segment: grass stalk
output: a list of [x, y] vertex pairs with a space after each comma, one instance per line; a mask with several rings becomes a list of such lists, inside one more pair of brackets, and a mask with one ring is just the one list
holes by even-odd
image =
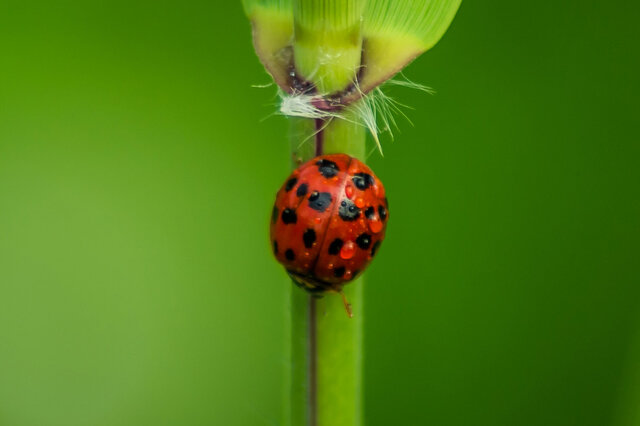
[[[344, 293], [354, 309], [353, 319], [346, 314], [342, 299], [339, 294], [327, 294], [319, 299], [293, 285], [291, 289], [291, 350], [288, 422], [289, 426], [360, 426], [362, 422], [362, 355], [363, 305], [363, 280], [360, 278], [344, 287]], [[294, 58], [296, 69], [305, 78], [311, 81], [321, 94], [343, 90], [353, 83], [360, 64], [362, 41], [360, 27], [363, 2], [358, 0], [294, 0]], [[298, 161], [305, 161], [322, 154], [345, 153], [363, 160], [365, 152], [365, 129], [353, 120], [333, 119], [329, 120], [293, 118], [291, 128], [291, 149], [295, 167]]]
[[[243, 0], [244, 8], [252, 23], [254, 43], [257, 54], [282, 91], [283, 97], [281, 112], [289, 116], [306, 118], [291, 118], [291, 150], [294, 168], [317, 155], [335, 153], [345, 153], [364, 161], [366, 133], [364, 123], [376, 136], [376, 112], [384, 113], [389, 110], [369, 95], [381, 84], [393, 76], [416, 57], [432, 47], [443, 36], [462, 0]], [[362, 333], [364, 317], [363, 300], [363, 279], [358, 279], [344, 287], [344, 292], [353, 307], [354, 318], [347, 317], [340, 295], [328, 294], [321, 298], [314, 298], [299, 288], [291, 285], [291, 339], [285, 424], [291, 426], [360, 426], [362, 422]]]
[[330, 93], [340, 91], [353, 83], [361, 62], [363, 40], [361, 31], [362, 15], [364, 11], [365, 1], [361, 0], [293, 0], [294, 42], [293, 46], [296, 69], [300, 76], [307, 80], [312, 81], [320, 93]]
[[[358, 426], [362, 424], [362, 392], [363, 324], [364, 320], [363, 297], [363, 278], [358, 278], [344, 287], [345, 296], [353, 307], [354, 317], [349, 319], [339, 294], [330, 293], [321, 298], [315, 298], [296, 286], [291, 285], [291, 319], [290, 378], [288, 421], [289, 426]], [[305, 161], [320, 153], [324, 154], [342, 152], [363, 160], [365, 152], [365, 128], [350, 121], [335, 119], [328, 123], [307, 119], [292, 119], [292, 151], [295, 157]], [[300, 141], [305, 139], [310, 142], [300, 145]]]

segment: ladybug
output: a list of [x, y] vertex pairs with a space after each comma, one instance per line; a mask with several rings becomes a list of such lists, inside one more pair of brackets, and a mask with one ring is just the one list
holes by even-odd
[[[298, 286], [317, 296], [328, 291], [342, 293], [343, 286], [355, 278], [365, 269], [376, 254], [384, 238], [389, 215], [388, 204], [383, 185], [370, 168], [357, 159], [344, 154], [333, 154], [319, 156], [303, 164], [293, 172], [278, 191], [271, 218], [270, 235], [274, 254]], [[349, 306], [343, 296], [347, 312], [351, 315]]]

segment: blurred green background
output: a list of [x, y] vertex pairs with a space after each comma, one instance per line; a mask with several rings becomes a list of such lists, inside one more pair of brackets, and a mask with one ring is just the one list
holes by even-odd
[[[252, 51], [249, 26], [238, 2], [186, 1], [0, 1], [0, 426], [148, 425], [278, 425], [281, 414], [288, 283], [283, 270], [271, 257], [267, 226], [273, 197], [289, 168], [286, 118], [275, 116], [276, 90], [250, 87], [270, 82]], [[402, 122], [393, 143], [386, 139], [384, 159], [375, 153], [368, 159], [390, 193], [391, 220], [386, 243], [366, 278], [365, 416], [369, 425], [582, 425], [640, 426], [640, 181], [638, 3], [618, 1], [515, 2], [464, 2], [445, 39], [406, 70], [407, 77], [437, 89], [435, 97], [397, 88], [391, 94], [416, 109], [407, 111], [415, 126]]]

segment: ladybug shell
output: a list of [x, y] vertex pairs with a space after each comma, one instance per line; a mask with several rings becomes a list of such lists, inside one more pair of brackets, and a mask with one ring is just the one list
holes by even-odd
[[331, 154], [317, 157], [302, 165], [291, 174], [277, 194], [271, 222], [270, 232], [274, 253], [277, 259], [287, 270], [297, 284], [311, 292], [322, 292], [328, 290], [340, 291], [343, 285], [354, 278], [368, 266], [384, 238], [388, 215], [388, 205], [383, 184], [364, 163], [345, 154]]

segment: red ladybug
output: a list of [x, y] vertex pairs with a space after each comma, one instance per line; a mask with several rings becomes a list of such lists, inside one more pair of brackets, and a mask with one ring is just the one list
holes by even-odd
[[364, 270], [375, 255], [384, 237], [388, 216], [388, 204], [382, 183], [364, 163], [345, 154], [331, 154], [317, 157], [302, 165], [291, 174], [277, 194], [272, 216], [270, 231], [274, 254], [279, 262], [283, 264], [295, 283], [309, 292], [317, 294], [327, 291], [341, 292], [343, 286]]

